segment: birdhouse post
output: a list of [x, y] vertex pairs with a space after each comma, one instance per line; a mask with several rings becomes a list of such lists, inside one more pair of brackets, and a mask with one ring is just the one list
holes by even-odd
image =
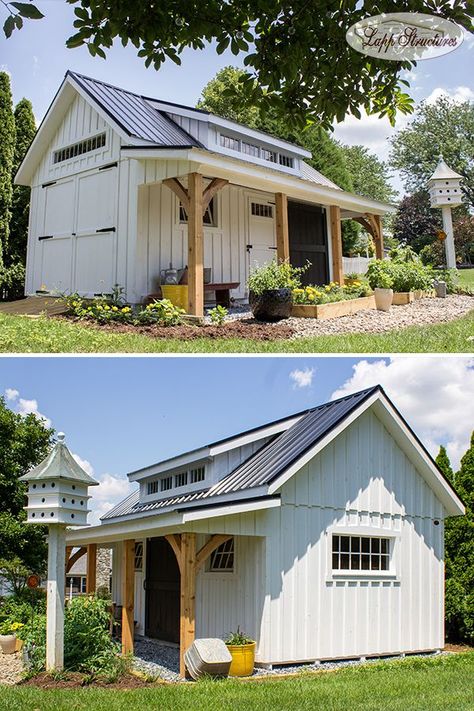
[[462, 204], [462, 195], [461, 184], [462, 176], [457, 173], [448, 167], [441, 155], [435, 171], [428, 182], [431, 205], [433, 207], [440, 207], [442, 211], [444, 233], [446, 234], [445, 244], [447, 268], [456, 268], [456, 262], [452, 218], [451, 209]]
[[56, 443], [47, 458], [20, 479], [28, 483], [27, 523], [48, 525], [48, 562], [47, 607], [46, 662], [47, 671], [63, 669], [64, 649], [64, 622], [66, 527], [71, 526], [82, 526], [87, 525], [88, 486], [99, 484], [82, 469], [72, 456], [65, 444], [65, 435], [59, 432]]

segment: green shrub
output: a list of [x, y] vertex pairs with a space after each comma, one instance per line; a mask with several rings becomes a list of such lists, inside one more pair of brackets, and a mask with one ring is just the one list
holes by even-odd
[[369, 264], [366, 276], [369, 284], [372, 289], [379, 288], [393, 288], [393, 277], [391, 273], [391, 263], [387, 260], [374, 260]]
[[259, 295], [268, 290], [273, 290], [285, 288], [296, 289], [301, 286], [301, 275], [308, 269], [310, 265], [299, 268], [293, 267], [288, 261], [278, 263], [275, 260], [265, 265], [252, 270], [249, 276], [247, 285], [250, 292]]
[[7, 301], [17, 299], [24, 296], [25, 275], [25, 268], [23, 264], [18, 263], [8, 267], [4, 267], [0, 268], [0, 301]]
[[228, 309], [221, 305], [218, 305], [209, 311], [209, 315], [212, 323], [216, 325], [223, 325], [228, 314]]
[[336, 281], [324, 286], [312, 286], [300, 287], [293, 290], [293, 301], [298, 304], [315, 305], [330, 303], [367, 296], [370, 292], [369, 284], [365, 278], [359, 277], [360, 278], [350, 280], [350, 284], [341, 286]]
[[165, 326], [171, 326], [181, 324], [185, 310], [175, 305], [168, 299], [156, 300], [149, 304], [143, 309], [138, 310], [135, 317], [135, 322], [141, 324], [157, 324]]
[[63, 295], [61, 298], [67, 309], [67, 313], [80, 319], [94, 320], [100, 323], [107, 323], [113, 321], [125, 323], [132, 323], [133, 319], [133, 315], [132, 308], [127, 305], [121, 306], [111, 303], [108, 299], [98, 298], [90, 300], [81, 297], [76, 293], [68, 295]]
[[417, 290], [429, 290], [433, 286], [434, 273], [432, 269], [423, 265], [420, 260], [398, 259], [394, 260], [375, 260], [369, 264], [367, 275], [369, 283], [372, 288], [391, 288], [396, 292], [405, 292]]

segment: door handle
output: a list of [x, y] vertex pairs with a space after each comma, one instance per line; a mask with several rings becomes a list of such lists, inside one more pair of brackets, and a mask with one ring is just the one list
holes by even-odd
[[268, 249], [272, 250], [276, 250], [279, 249], [275, 246], [271, 246], [269, 247], [268, 248]]

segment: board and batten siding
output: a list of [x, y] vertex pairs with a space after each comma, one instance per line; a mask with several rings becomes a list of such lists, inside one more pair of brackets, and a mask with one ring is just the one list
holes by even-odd
[[[266, 544], [266, 603], [262, 625], [264, 630], [259, 650], [259, 659], [272, 663], [363, 656], [443, 648], [444, 569], [443, 564], [443, 507], [409, 460], [374, 414], [366, 412], [281, 488], [282, 506], [267, 513], [268, 526]], [[393, 575], [333, 574], [331, 563], [331, 533], [362, 535], [387, 536], [392, 540]]]

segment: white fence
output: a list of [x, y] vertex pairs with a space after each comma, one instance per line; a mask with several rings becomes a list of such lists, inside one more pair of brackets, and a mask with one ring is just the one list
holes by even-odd
[[358, 256], [356, 257], [343, 257], [343, 273], [346, 274], [354, 273], [361, 274], [365, 274], [367, 271], [369, 263], [372, 261], [372, 258]]

